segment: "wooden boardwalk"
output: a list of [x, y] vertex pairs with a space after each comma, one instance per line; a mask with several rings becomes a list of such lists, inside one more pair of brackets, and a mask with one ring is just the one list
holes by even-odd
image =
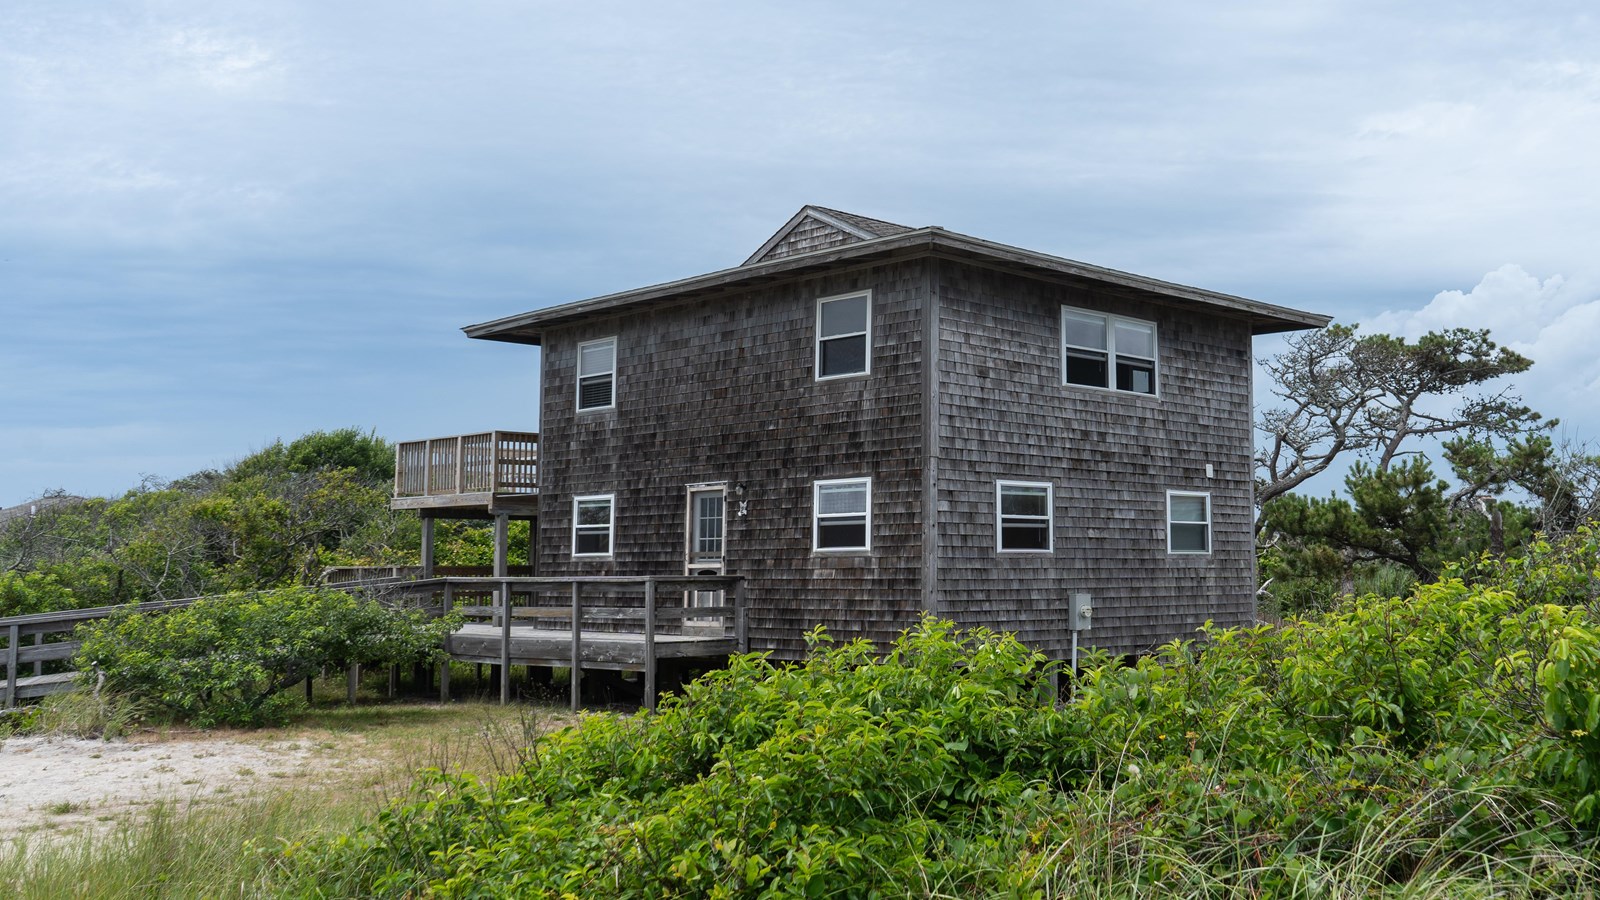
[[[659, 666], [662, 660], [725, 658], [748, 650], [748, 622], [741, 576], [535, 577], [454, 577], [369, 583], [360, 588], [394, 603], [440, 616], [455, 611], [469, 620], [446, 640], [446, 651], [453, 660], [498, 666], [502, 703], [511, 698], [511, 667], [517, 665], [564, 667], [570, 669], [572, 709], [580, 708], [583, 670], [636, 671], [642, 673], [644, 706], [655, 707]], [[440, 698], [449, 697], [448, 667], [440, 667]]]
[[[582, 673], [586, 670], [636, 671], [642, 674], [645, 706], [654, 709], [660, 662], [687, 659], [719, 659], [749, 649], [742, 578], [736, 576], [546, 577], [451, 577], [427, 579], [381, 579], [339, 586], [391, 604], [417, 609], [436, 617], [455, 611], [468, 621], [445, 640], [450, 659], [498, 666], [502, 703], [511, 700], [511, 667], [518, 665], [569, 668], [572, 708], [580, 706]], [[0, 636], [6, 640], [2, 709], [14, 709], [20, 702], [75, 688], [78, 682], [73, 672], [44, 672], [45, 663], [71, 660], [80, 647], [71, 634], [80, 623], [106, 618], [129, 606], [113, 606], [0, 618]], [[138, 604], [135, 611], [157, 613], [186, 606], [203, 597]], [[450, 699], [449, 667], [439, 667], [440, 700]], [[355, 672], [352, 668], [350, 691], [353, 700]]]
[[[106, 618], [130, 606], [123, 605], [69, 610], [0, 618], [0, 634], [6, 639], [4, 683], [0, 687], [3, 692], [3, 711], [15, 708], [20, 700], [37, 699], [51, 694], [72, 690], [76, 685], [76, 675], [72, 672], [43, 673], [45, 663], [69, 660], [77, 654], [80, 644], [70, 637], [79, 624]], [[198, 597], [143, 603], [130, 607], [141, 612], [158, 612], [190, 605]]]

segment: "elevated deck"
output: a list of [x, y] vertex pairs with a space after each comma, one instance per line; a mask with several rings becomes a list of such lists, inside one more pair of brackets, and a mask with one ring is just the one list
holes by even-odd
[[[581, 706], [581, 678], [584, 670], [636, 671], [642, 673], [644, 704], [654, 709], [659, 663], [664, 660], [724, 658], [748, 650], [748, 628], [742, 576], [441, 577], [403, 581], [383, 580], [359, 588], [391, 602], [440, 616], [455, 612], [469, 620], [446, 640], [446, 652], [454, 660], [498, 666], [502, 703], [511, 697], [511, 667], [517, 665], [564, 667], [570, 670], [572, 708]], [[448, 668], [441, 668], [440, 699], [449, 698]]]
[[401, 443], [397, 446], [394, 491], [389, 508], [396, 510], [415, 510], [446, 517], [532, 516], [538, 512], [538, 433], [498, 430]]

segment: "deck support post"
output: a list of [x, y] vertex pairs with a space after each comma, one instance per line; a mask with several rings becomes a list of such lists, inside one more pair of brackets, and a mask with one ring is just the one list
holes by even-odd
[[[499, 672], [500, 680], [500, 701], [502, 705], [509, 704], [511, 695], [511, 627], [512, 615], [511, 602], [512, 596], [509, 581], [502, 580], [499, 585], [499, 603], [501, 618], [501, 639]], [[506, 518], [502, 516], [497, 519], [497, 531], [503, 538], [503, 524]], [[497, 557], [503, 561], [503, 543], [497, 542]]]
[[494, 518], [493, 535], [494, 546], [493, 569], [494, 577], [503, 578], [508, 575], [508, 551], [509, 515], [505, 513], [497, 513]]
[[735, 583], [734, 592], [735, 614], [735, 634], [737, 651], [742, 654], [749, 652], [748, 624], [748, 614], [744, 578]]
[[[443, 639], [445, 655], [440, 664], [439, 689], [441, 703], [447, 703], [450, 699], [451, 658], [450, 653], [451, 636], [447, 634]], [[453, 605], [453, 585], [447, 581], [444, 586], [442, 601], [442, 615], [449, 615]]]
[[582, 611], [581, 584], [577, 581], [573, 581], [571, 588], [571, 652], [570, 656], [571, 708], [573, 712], [577, 712], [581, 705], [581, 629]]
[[399, 667], [391, 664], [388, 668], [387, 691], [387, 698], [392, 700], [396, 697], [398, 688]]
[[421, 578], [425, 580], [433, 578], [435, 570], [435, 518], [425, 514], [421, 519], [422, 536], [421, 557]]
[[[36, 677], [42, 676], [43, 660], [37, 658], [33, 664], [33, 675]], [[45, 636], [43, 632], [36, 632], [33, 641], [35, 648], [41, 647], [44, 643]]]
[[313, 700], [314, 682], [315, 674], [306, 676], [305, 683], [305, 699], [309, 707]]
[[9, 642], [7, 652], [6, 675], [6, 682], [4, 700], [4, 708], [11, 709], [16, 706], [16, 689], [20, 634], [20, 629], [18, 625], [14, 624], [9, 626], [8, 633]]
[[360, 676], [360, 664], [351, 664], [347, 672], [347, 702], [353, 706], [356, 702]]
[[645, 582], [644, 609], [644, 675], [643, 696], [645, 708], [652, 712], [656, 710], [658, 666], [655, 643], [656, 633], [656, 581], [652, 578]]

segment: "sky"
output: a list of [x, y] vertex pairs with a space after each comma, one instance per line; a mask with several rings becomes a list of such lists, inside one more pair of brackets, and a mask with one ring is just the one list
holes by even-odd
[[[358, 427], [397, 441], [483, 430], [537, 428], [537, 348], [465, 339], [465, 324], [736, 265], [807, 202], [915, 226], [931, 225], [1082, 261], [1314, 311], [1411, 338], [1436, 327], [1481, 327], [1537, 363], [1515, 386], [1575, 440], [1600, 437], [1600, 234], [1600, 23], [1590, 2], [1381, 2], [809, 2], [302, 2], [5, 0], [0, 6], [0, 507], [53, 490], [116, 496], [148, 477], [175, 479], [313, 430]], [[1276, 338], [1260, 338], [1258, 356], [1282, 349]]]

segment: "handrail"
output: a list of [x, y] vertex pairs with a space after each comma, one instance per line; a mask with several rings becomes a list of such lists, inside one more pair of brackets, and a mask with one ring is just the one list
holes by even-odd
[[[436, 614], [432, 608], [424, 610], [437, 617], [450, 613], [458, 588], [493, 592], [493, 601], [489, 607], [471, 607], [477, 615], [490, 617], [500, 628], [501, 703], [510, 700], [510, 638], [514, 618], [570, 618], [572, 631], [570, 657], [572, 710], [580, 709], [584, 620], [616, 621], [622, 619], [643, 619], [645, 706], [654, 711], [657, 674], [656, 639], [660, 620], [716, 619], [726, 628], [731, 616], [734, 645], [738, 653], [749, 652], [748, 615], [743, 575], [556, 576], [508, 576], [444, 576], [400, 582], [353, 586], [346, 588], [404, 596], [440, 592], [443, 600]], [[644, 588], [644, 607], [584, 606], [582, 593], [585, 586]], [[555, 605], [525, 607], [540, 612], [518, 616], [512, 598], [519, 588], [555, 588], [570, 585], [570, 610]], [[663, 609], [657, 601], [661, 589], [672, 591], [719, 591], [732, 595], [732, 602], [713, 607]], [[448, 679], [441, 679], [441, 698], [448, 698]]]
[[538, 432], [492, 430], [482, 432], [403, 442], [396, 445], [394, 497], [405, 498], [477, 493], [510, 494], [536, 494], [538, 490]]

